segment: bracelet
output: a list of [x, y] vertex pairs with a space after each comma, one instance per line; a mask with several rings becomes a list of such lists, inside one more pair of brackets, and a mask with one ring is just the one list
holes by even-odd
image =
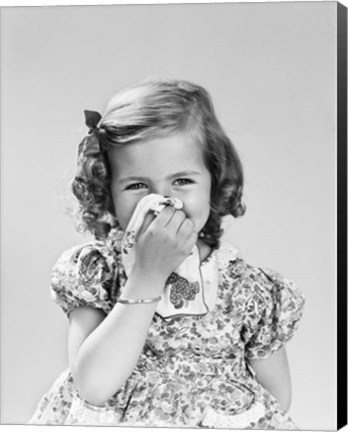
[[120, 299], [122, 298], [117, 299], [117, 302], [123, 304], [146, 304], [155, 303], [161, 300], [161, 296], [159, 296], [154, 298], [140, 299]]

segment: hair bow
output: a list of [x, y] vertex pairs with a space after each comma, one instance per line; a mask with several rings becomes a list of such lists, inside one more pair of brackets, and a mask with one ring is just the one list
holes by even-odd
[[84, 109], [85, 121], [86, 126], [89, 128], [89, 133], [84, 138], [80, 144], [78, 150], [78, 159], [85, 156], [94, 156], [100, 153], [102, 150], [100, 143], [100, 129], [98, 128], [98, 124], [102, 118], [101, 114], [95, 111], [85, 110]]
[[84, 110], [85, 118], [85, 122], [90, 131], [94, 131], [98, 130], [98, 124], [100, 121], [102, 117], [101, 114], [95, 111]]

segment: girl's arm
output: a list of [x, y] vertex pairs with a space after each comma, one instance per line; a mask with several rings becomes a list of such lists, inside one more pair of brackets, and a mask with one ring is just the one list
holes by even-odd
[[[69, 343], [69, 360], [73, 377], [81, 397], [94, 404], [101, 405], [108, 399], [122, 386], [133, 370], [141, 353], [153, 315], [158, 303], [129, 305], [117, 304], [106, 318], [102, 311], [90, 308], [80, 308], [70, 312]], [[144, 277], [140, 278], [135, 277], [129, 279], [123, 296], [129, 298], [139, 298], [139, 295], [132, 295], [132, 289], [141, 286], [146, 295], [141, 297], [156, 297], [156, 294], [151, 294], [154, 290], [155, 281], [147, 281]], [[157, 283], [157, 297], [161, 287], [161, 283]]]
[[[74, 381], [82, 398], [92, 403], [99, 405], [104, 404], [125, 382], [132, 372], [142, 351], [157, 303], [128, 305], [117, 303], [112, 310], [106, 317], [102, 311], [89, 308], [81, 308], [70, 312], [69, 347], [69, 361]], [[131, 299], [156, 298], [162, 294], [166, 281], [169, 276], [189, 254], [197, 240], [192, 221], [185, 218], [185, 213], [166, 207], [149, 226], [145, 224], [137, 239], [135, 246], [136, 258], [134, 268], [122, 290], [121, 297]]]
[[278, 401], [284, 411], [289, 411], [291, 400], [291, 384], [290, 371], [286, 351], [287, 350], [283, 347], [265, 359], [249, 360], [250, 364], [255, 371], [257, 381], [271, 393]]

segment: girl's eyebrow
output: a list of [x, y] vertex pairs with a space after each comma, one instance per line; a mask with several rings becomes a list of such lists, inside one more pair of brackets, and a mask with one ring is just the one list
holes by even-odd
[[182, 177], [194, 175], [201, 175], [201, 173], [197, 171], [187, 170], [189, 171], [183, 171], [172, 174], [166, 177], [169, 179], [171, 179], [177, 177]]
[[148, 181], [149, 179], [145, 177], [130, 176], [128, 177], [120, 178], [119, 183], [122, 184], [135, 181], [137, 182], [144, 181]]
[[[166, 178], [168, 179], [172, 179], [178, 177], [182, 177], [196, 175], [201, 175], [201, 173], [197, 171], [194, 171], [190, 170], [188, 171], [184, 171], [171, 174]], [[136, 181], [151, 181], [148, 177], [130, 176], [129, 177], [125, 177], [119, 180], [119, 183], [122, 184], [129, 182]]]

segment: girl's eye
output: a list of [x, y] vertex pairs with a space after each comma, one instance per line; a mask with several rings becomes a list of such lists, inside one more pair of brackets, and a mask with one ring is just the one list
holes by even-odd
[[143, 183], [135, 183], [130, 185], [125, 188], [127, 190], [135, 190], [144, 188], [148, 187]]
[[184, 185], [191, 184], [194, 182], [191, 179], [181, 178], [182, 179], [178, 179], [173, 182], [179, 185]]

